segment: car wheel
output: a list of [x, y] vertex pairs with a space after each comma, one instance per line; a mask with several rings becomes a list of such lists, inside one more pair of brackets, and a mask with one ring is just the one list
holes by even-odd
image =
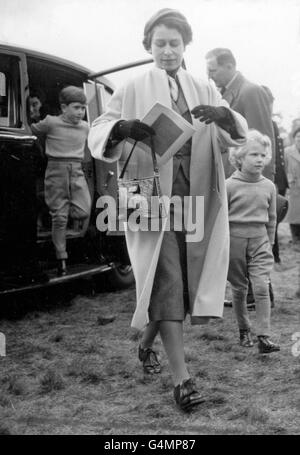
[[124, 289], [125, 289], [133, 285], [134, 285], [135, 281], [133, 273], [132, 266], [127, 264], [123, 264], [119, 265], [109, 272], [109, 281], [110, 285], [113, 290]]

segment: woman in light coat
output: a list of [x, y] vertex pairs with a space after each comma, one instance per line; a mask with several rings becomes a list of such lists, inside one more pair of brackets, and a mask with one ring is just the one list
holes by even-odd
[[[107, 112], [95, 120], [90, 132], [89, 145], [94, 158], [112, 162], [118, 159], [121, 168], [131, 147], [125, 139], [141, 140], [153, 134], [153, 130], [140, 121], [156, 101], [176, 111], [192, 124], [195, 130], [193, 135], [173, 157], [160, 167], [160, 182], [163, 195], [170, 197], [176, 195], [183, 201], [185, 196], [204, 201], [203, 210], [196, 214], [197, 219], [193, 227], [191, 221], [178, 230], [174, 227], [178, 209], [171, 207], [160, 231], [132, 231], [128, 229], [126, 233], [127, 246], [136, 281], [137, 305], [132, 321], [132, 326], [139, 329], [145, 329], [139, 350], [139, 357], [146, 373], [160, 373], [160, 365], [152, 346], [155, 336], [159, 332], [167, 355], [174, 382], [174, 397], [177, 405], [186, 412], [204, 401], [189, 373], [184, 359], [183, 324], [186, 314], [190, 314], [192, 324], [200, 323], [211, 317], [222, 317], [224, 296], [227, 276], [229, 245], [227, 206], [221, 152], [229, 146], [238, 146], [244, 142], [247, 126], [245, 119], [230, 109], [217, 90], [207, 82], [193, 78], [182, 66], [185, 47], [192, 40], [192, 31], [184, 16], [177, 10], [166, 8], [157, 12], [145, 25], [143, 45], [154, 58], [154, 67], [130, 81], [115, 92], [109, 103]], [[137, 146], [130, 161], [128, 178], [140, 178], [151, 174], [152, 167], [151, 155], [141, 150]], [[192, 204], [181, 204], [184, 214], [190, 213]], [[198, 229], [203, 224], [205, 232], [192, 232]]]

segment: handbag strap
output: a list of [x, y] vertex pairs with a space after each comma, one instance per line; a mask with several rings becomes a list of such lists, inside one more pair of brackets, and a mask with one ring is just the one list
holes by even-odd
[[120, 174], [119, 179], [122, 179], [123, 178], [127, 167], [130, 159], [134, 150], [135, 147], [137, 143], [137, 141], [135, 141], [133, 146], [127, 158], [122, 170]]
[[[150, 137], [150, 143], [151, 153], [153, 165], [153, 169], [155, 174], [157, 175], [159, 174], [159, 170], [158, 166], [154, 149], [154, 140], [152, 134]], [[127, 158], [119, 177], [119, 179], [122, 179], [123, 178], [128, 165], [130, 159], [138, 141], [135, 141], [133, 146]]]
[[151, 136], [150, 138], [151, 152], [153, 164], [153, 169], [155, 174], [159, 174], [159, 170], [156, 157], [154, 146], [154, 139], [152, 135]]

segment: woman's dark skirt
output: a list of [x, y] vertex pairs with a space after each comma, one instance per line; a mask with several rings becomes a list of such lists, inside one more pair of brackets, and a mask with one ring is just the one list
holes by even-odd
[[[187, 259], [186, 238], [184, 228], [180, 231], [165, 231], [162, 243], [153, 285], [149, 309], [149, 321], [174, 320], [183, 321], [189, 309], [188, 281], [187, 272]], [[189, 183], [180, 166], [177, 173], [176, 178], [173, 184], [172, 195], [177, 195], [182, 197], [189, 194]], [[171, 229], [175, 228], [172, 222], [173, 214], [171, 211]]]

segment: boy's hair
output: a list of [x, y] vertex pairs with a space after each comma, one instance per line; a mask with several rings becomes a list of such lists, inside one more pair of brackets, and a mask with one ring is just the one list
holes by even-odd
[[272, 155], [271, 141], [269, 137], [265, 135], [254, 129], [250, 129], [246, 137], [246, 143], [240, 147], [236, 148], [230, 148], [229, 155], [229, 160], [232, 165], [237, 169], [241, 170], [241, 164], [240, 159], [246, 155], [250, 148], [251, 144], [256, 143], [260, 144], [265, 148], [266, 154], [266, 158], [265, 163], [267, 164], [271, 161]]
[[86, 97], [82, 88], [74, 86], [67, 86], [60, 91], [59, 96], [59, 103], [62, 104], [68, 105], [73, 102], [77, 102], [82, 104], [86, 104], [88, 102], [87, 101]]

